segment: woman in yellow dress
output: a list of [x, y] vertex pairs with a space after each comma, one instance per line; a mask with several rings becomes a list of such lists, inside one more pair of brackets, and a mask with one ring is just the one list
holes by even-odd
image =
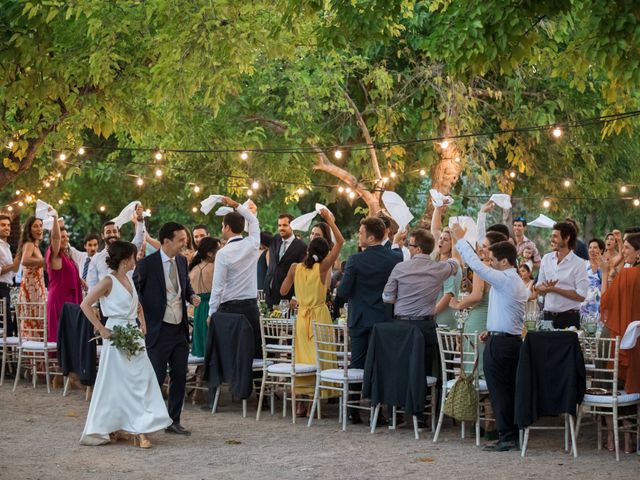
[[[313, 334], [312, 321], [319, 323], [332, 324], [332, 319], [326, 303], [327, 291], [330, 285], [327, 281], [327, 274], [338, 257], [345, 240], [335, 223], [333, 215], [327, 209], [321, 209], [320, 214], [331, 229], [335, 237], [335, 243], [331, 249], [326, 239], [319, 237], [312, 240], [308, 246], [306, 258], [299, 264], [292, 264], [286, 277], [281, 286], [281, 294], [288, 292], [293, 284], [298, 304], [295, 338], [295, 362], [316, 365], [316, 352]], [[307, 376], [296, 380], [296, 396], [301, 395], [312, 396], [315, 388], [315, 377]], [[300, 411], [296, 413], [303, 416], [305, 405], [301, 403]]]

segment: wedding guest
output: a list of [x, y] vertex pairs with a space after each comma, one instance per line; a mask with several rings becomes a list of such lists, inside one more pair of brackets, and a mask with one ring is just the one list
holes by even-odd
[[260, 245], [257, 272], [257, 282], [258, 290], [264, 290], [265, 285], [265, 281], [267, 272], [269, 260], [269, 248], [271, 243], [273, 239], [273, 235], [269, 231], [264, 231], [260, 233]]
[[585, 263], [589, 287], [585, 300], [581, 303], [580, 312], [580, 316], [590, 316], [599, 318], [602, 281], [602, 272], [600, 268], [601, 259], [605, 252], [605, 244], [601, 239], [595, 238], [589, 241], [588, 245], [589, 261]]
[[187, 259], [187, 264], [190, 263], [195, 253], [196, 249], [192, 235], [189, 230], [185, 230], [187, 234], [187, 241], [185, 245], [182, 249], [180, 253], [182, 255]]
[[551, 238], [551, 247], [553, 251], [544, 256], [541, 263], [536, 289], [538, 293], [544, 295], [544, 319], [553, 322], [553, 328], [562, 329], [570, 327], [580, 328], [580, 306], [588, 292], [589, 283], [583, 260], [574, 253], [577, 232], [570, 222], [557, 222], [553, 227]]
[[566, 218], [565, 221], [573, 225], [576, 231], [576, 243], [574, 249], [574, 253], [579, 257], [585, 260], [589, 260], [588, 249], [584, 242], [580, 240], [577, 236], [580, 232], [579, 226], [575, 220], [571, 218]]
[[[295, 345], [296, 362], [306, 364], [315, 364], [316, 358], [312, 321], [324, 324], [332, 324], [332, 318], [326, 303], [327, 291], [330, 285], [330, 274], [333, 264], [338, 257], [344, 243], [344, 239], [334, 220], [333, 216], [328, 210], [323, 208], [319, 212], [337, 241], [331, 247], [326, 238], [318, 236], [311, 240], [305, 258], [302, 263], [293, 263], [281, 286], [281, 293], [286, 293], [294, 284], [298, 306], [294, 341]], [[312, 396], [315, 390], [315, 376], [308, 376], [296, 380], [296, 395]], [[305, 405], [301, 402], [297, 415], [305, 415]]]
[[[81, 305], [82, 311], [103, 339], [102, 353], [87, 418], [80, 442], [84, 445], [99, 445], [117, 441], [123, 432], [134, 435], [134, 443], [143, 448], [152, 448], [147, 434], [171, 426], [172, 420], [168, 414], [148, 353], [143, 349], [131, 357], [118, 348], [112, 348], [111, 337], [114, 327], [135, 326], [138, 319], [142, 336], [148, 332], [144, 312], [138, 301], [138, 296], [129, 272], [135, 267], [137, 250], [134, 244], [117, 240], [109, 243], [106, 261], [110, 272], [88, 294]], [[97, 300], [101, 303], [101, 309], [108, 318], [104, 327], [92, 306]]]
[[484, 370], [499, 437], [497, 443], [484, 447], [489, 451], [518, 450], [518, 428], [514, 423], [515, 397], [515, 384], [525, 309], [529, 295], [516, 269], [517, 255], [516, 247], [511, 242], [500, 242], [490, 246], [490, 266], [484, 264], [464, 238], [465, 231], [458, 223], [452, 226], [452, 235], [456, 242], [456, 248], [463, 259], [475, 273], [491, 285], [487, 319], [487, 331], [480, 334], [479, 339], [487, 344], [483, 353], [484, 363]]
[[[385, 225], [380, 218], [368, 217], [361, 220], [358, 235], [358, 242], [363, 251], [350, 256], [345, 267], [345, 272], [337, 290], [338, 295], [348, 301], [348, 323], [352, 352], [351, 367], [363, 369], [368, 348], [371, 331], [376, 323], [392, 320], [392, 305], [383, 303], [382, 294], [390, 274], [396, 264], [402, 261], [402, 256], [382, 245], [385, 234]], [[350, 419], [352, 423], [361, 423], [357, 409], [352, 409], [350, 413]]]
[[541, 258], [536, 245], [534, 242], [527, 238], [525, 234], [527, 225], [526, 219], [521, 216], [515, 218], [513, 222], [513, 231], [516, 248], [519, 257], [524, 257], [524, 249], [529, 249], [532, 255], [531, 259], [533, 264], [531, 267], [531, 271], [540, 268]]
[[15, 323], [11, 314], [11, 299], [10, 292], [13, 285], [14, 277], [20, 266], [20, 260], [19, 255], [13, 256], [8, 242], [11, 232], [11, 219], [8, 215], [0, 214], [0, 299], [5, 299], [6, 324], [3, 326], [6, 328], [8, 337], [17, 336], [18, 332]]
[[198, 248], [189, 265], [189, 276], [192, 287], [194, 291], [200, 298], [200, 305], [194, 310], [191, 354], [197, 357], [204, 357], [207, 338], [207, 330], [208, 306], [210, 298], [213, 279], [214, 265], [215, 256], [220, 247], [220, 242], [217, 238], [204, 237], [200, 239]]
[[293, 233], [290, 223], [294, 217], [289, 214], [281, 214], [278, 218], [278, 234], [274, 236], [269, 249], [269, 261], [264, 290], [267, 305], [271, 308], [279, 303], [283, 299], [290, 300], [294, 294], [294, 288], [291, 288], [284, 296], [280, 292], [280, 287], [292, 264], [301, 262], [305, 258], [307, 248], [304, 242], [296, 238]]
[[143, 310], [147, 321], [146, 346], [149, 357], [157, 378], [158, 385], [163, 386], [169, 366], [170, 378], [168, 401], [168, 411], [173, 423], [166, 429], [167, 433], [190, 435], [189, 431], [182, 426], [180, 422], [185, 393], [185, 388], [188, 365], [189, 341], [187, 310], [187, 301], [197, 308], [200, 303], [200, 298], [193, 290], [190, 283], [186, 258], [180, 254], [187, 241], [187, 230], [183, 225], [173, 222], [167, 222], [160, 228], [158, 238], [162, 248], [138, 262], [133, 276]]
[[[331, 251], [334, 243], [332, 239], [332, 233], [330, 225], [326, 222], [320, 222], [312, 227], [309, 237], [310, 241], [316, 238], [324, 238], [327, 242]], [[333, 273], [333, 267], [332, 265], [327, 274], [326, 283], [329, 289], [330, 286], [332, 273]]]
[[196, 224], [192, 229], [192, 235], [195, 248], [199, 247], [200, 242], [203, 238], [210, 237], [210, 235], [207, 226], [203, 224]]
[[411, 253], [411, 259], [396, 264], [393, 269], [384, 288], [382, 295], [384, 302], [394, 304], [394, 322], [407, 322], [417, 326], [423, 333], [425, 345], [425, 371], [428, 376], [433, 375], [433, 367], [438, 354], [435, 314], [437, 298], [444, 282], [459, 270], [458, 262], [454, 259], [438, 262], [434, 261], [430, 256], [434, 248], [435, 242], [433, 235], [425, 229], [415, 229], [409, 235], [409, 249]]
[[519, 266], [518, 270], [520, 277], [525, 285], [529, 294], [525, 312], [525, 316], [535, 314], [537, 314], [538, 310], [537, 300], [538, 296], [535, 287], [535, 280], [533, 279], [531, 269], [528, 263], [524, 263]]
[[[260, 241], [260, 229], [257, 217], [245, 206], [227, 197], [223, 197], [221, 203], [236, 210], [226, 214], [223, 218], [221, 235], [226, 242], [224, 247], [217, 252], [215, 259], [211, 295], [209, 303], [209, 323], [213, 314], [217, 312], [244, 314], [253, 329], [254, 337], [254, 358], [262, 358], [260, 316], [257, 300], [257, 263], [259, 255]], [[246, 222], [248, 233], [247, 237], [242, 236]]]
[[69, 250], [69, 237], [66, 228], [61, 227], [56, 214], [53, 218], [53, 223], [50, 240], [50, 245], [46, 252], [45, 260], [49, 282], [48, 286], [47, 307], [48, 341], [57, 342], [58, 327], [60, 314], [65, 303], [81, 304], [82, 300], [82, 287], [77, 266], [71, 258]]
[[[45, 286], [43, 269], [45, 261], [39, 248], [43, 235], [43, 222], [32, 215], [26, 221], [23, 227], [18, 250], [18, 255], [21, 259], [22, 271], [22, 279], [17, 303], [45, 303], [47, 294]], [[19, 307], [17, 313], [21, 321], [20, 327], [22, 336], [37, 336], [35, 329], [43, 327], [36, 318], [42, 310], [38, 307], [31, 305]]]

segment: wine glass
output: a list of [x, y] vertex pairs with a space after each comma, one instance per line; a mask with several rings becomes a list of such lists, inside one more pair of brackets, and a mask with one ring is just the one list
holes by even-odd
[[282, 317], [286, 317], [288, 315], [290, 306], [289, 302], [290, 301], [286, 299], [282, 299], [279, 303], [279, 304], [278, 308], [282, 316]]

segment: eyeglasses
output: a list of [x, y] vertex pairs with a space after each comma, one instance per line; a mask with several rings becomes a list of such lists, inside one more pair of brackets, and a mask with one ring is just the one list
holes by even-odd
[[408, 247], [412, 247], [416, 248], [419, 247], [415, 244], [410, 244], [409, 242]]

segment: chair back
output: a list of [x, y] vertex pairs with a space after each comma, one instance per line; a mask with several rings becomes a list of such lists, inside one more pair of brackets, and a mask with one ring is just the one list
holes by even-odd
[[45, 346], [47, 345], [48, 331], [46, 306], [46, 302], [18, 302], [16, 306], [16, 311], [21, 341], [29, 341], [44, 342]]
[[618, 385], [619, 355], [620, 351], [620, 336], [613, 338], [596, 338], [593, 344], [592, 356], [591, 358], [595, 366], [592, 370], [593, 374], [592, 385], [609, 390], [614, 399], [617, 399]]
[[295, 347], [294, 343], [295, 329], [295, 318], [280, 318], [262, 317], [260, 321], [261, 327], [261, 334], [263, 354], [263, 359], [266, 365], [268, 361], [273, 362], [295, 364]]
[[258, 302], [265, 302], [266, 300], [266, 296], [264, 290], [260, 289], [258, 291], [257, 299], [258, 297]]
[[478, 381], [477, 369], [474, 369], [478, 356], [478, 337], [477, 333], [464, 333], [456, 331], [446, 331], [441, 329], [437, 329], [437, 334], [443, 384], [448, 380], [457, 378], [460, 374], [461, 369], [467, 372], [473, 372], [475, 378], [476, 388]]
[[584, 359], [586, 364], [594, 364], [594, 357], [596, 353], [596, 346], [598, 337], [591, 337], [583, 336], [579, 338], [579, 340]]
[[10, 313], [6, 307], [6, 299], [1, 297], [0, 302], [0, 334], [4, 340], [3, 345], [6, 345], [7, 333], [8, 326], [9, 324], [8, 320]]
[[347, 374], [349, 361], [348, 354], [348, 335], [346, 325], [339, 325], [320, 323], [314, 321], [312, 322], [316, 352], [316, 363], [317, 371], [332, 369], [342, 369], [346, 380]]

